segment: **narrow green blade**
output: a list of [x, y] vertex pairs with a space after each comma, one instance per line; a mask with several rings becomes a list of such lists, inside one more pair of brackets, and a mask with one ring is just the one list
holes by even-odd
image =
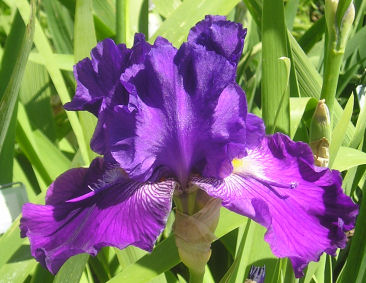
[[[92, 10], [92, 0], [77, 0], [76, 3], [75, 14], [74, 37], [74, 54], [75, 62], [79, 61], [89, 56], [91, 49], [95, 47], [97, 42], [95, 33]], [[82, 128], [85, 141], [90, 141], [92, 137], [97, 121], [95, 116], [87, 112], [82, 111], [78, 113], [78, 114]], [[96, 155], [88, 146], [88, 151], [89, 159], [92, 160]]]
[[[33, 40], [35, 17], [35, 9], [34, 2], [33, 0], [30, 19], [27, 25], [26, 29], [24, 29], [24, 33], [19, 36], [22, 38], [20, 45], [17, 44], [17, 52], [11, 52], [14, 56], [13, 60], [15, 61], [13, 68], [6, 70], [4, 68], [4, 64], [2, 67], [2, 74], [8, 72], [9, 72], [10, 76], [3, 94], [0, 92], [0, 152], [1, 152], [11, 119], [13, 115], [13, 111], [16, 103], [21, 82], [25, 70], [25, 66], [32, 46]], [[17, 27], [12, 30], [14, 38], [15, 37], [20, 35], [16, 33], [19, 31]], [[14, 48], [14, 46], [7, 45], [7, 48]], [[17, 15], [15, 20], [19, 20]], [[4, 54], [7, 56], [7, 53]]]
[[356, 148], [360, 143], [363, 137], [364, 137], [366, 126], [366, 100], [365, 98], [364, 103], [361, 107], [360, 105], [360, 113], [358, 117], [354, 134], [350, 143], [350, 147]]
[[14, 108], [13, 113], [4, 142], [2, 148], [0, 152], [0, 184], [12, 183], [13, 179], [13, 162], [15, 138], [16, 125], [17, 115], [17, 103]]
[[342, 171], [347, 170], [353, 167], [361, 165], [366, 164], [366, 153], [356, 149], [348, 147], [342, 147], [342, 145], [339, 149], [332, 166], [332, 169], [337, 169], [335, 170]]
[[296, 14], [298, 6], [300, 1], [298, 0], [288, 0], [285, 7], [285, 14], [286, 24], [289, 30], [292, 30], [295, 18], [296, 18]]
[[[366, 223], [366, 197], [363, 197], [360, 205], [360, 209], [356, 224], [355, 235], [353, 236], [350, 249], [345, 266], [340, 279], [336, 282], [346, 283], [350, 282], [355, 283], [362, 283], [366, 281]], [[363, 187], [363, 194], [366, 194], [366, 182]]]
[[113, 36], [115, 34], [116, 24], [116, 19], [115, 12], [116, 14], [115, 5], [115, 0], [93, 0], [93, 4], [94, 16], [96, 28], [97, 33], [102, 28], [104, 32], [110, 35], [109, 37]]
[[317, 102], [316, 99], [308, 97], [302, 97], [298, 98], [290, 98], [290, 113], [291, 117], [290, 126], [290, 137], [292, 138], [294, 137], [299, 126], [304, 113], [307, 106], [309, 102], [315, 104], [315, 106]]
[[26, 67], [19, 94], [19, 99], [24, 106], [27, 113], [31, 119], [30, 123], [33, 129], [40, 129], [51, 141], [56, 142], [57, 136], [56, 131], [56, 127], [52, 110], [51, 101], [52, 88], [50, 79], [44, 66], [34, 63], [29, 60]]
[[90, 255], [86, 254], [78, 254], [68, 259], [61, 268], [58, 272], [53, 282], [58, 283], [79, 282], [80, 279], [85, 268], [85, 266]]
[[[284, 57], [288, 57], [287, 46], [287, 30], [285, 25], [283, 0], [263, 0], [262, 30], [262, 104], [262, 117], [266, 126], [267, 133], [273, 133], [276, 119], [276, 126], [280, 131], [288, 134], [290, 132], [289, 111], [289, 93], [287, 90], [288, 77], [287, 72], [279, 58]], [[275, 114], [278, 110], [278, 115]]]
[[97, 42], [96, 39], [92, 10], [92, 0], [77, 0], [76, 3], [75, 13], [74, 36], [74, 54], [75, 62], [82, 60], [83, 58], [88, 57], [92, 48], [95, 47]]
[[[51, 46], [41, 26], [36, 19], [35, 24], [34, 43], [38, 51], [44, 58], [45, 65], [60, 98], [62, 103], [66, 103], [70, 101], [70, 96], [68, 91], [63, 77], [60, 70], [55, 62]], [[76, 113], [72, 111], [67, 111], [67, 115], [69, 119], [72, 128], [76, 137], [83, 159], [84, 163], [89, 163], [89, 159], [88, 150], [89, 147], [84, 137], [82, 129]], [[25, 0], [16, 0], [15, 4], [19, 11], [23, 19], [27, 19], [27, 15], [29, 14], [30, 8], [29, 3]]]
[[43, 3], [47, 17], [47, 21], [49, 28], [50, 34], [53, 40], [57, 52], [64, 53], [68, 53], [72, 52], [73, 48], [72, 40], [73, 36], [72, 32], [73, 26], [73, 22], [70, 15], [68, 11], [59, 1], [51, 0], [44, 0]]
[[[53, 54], [54, 63], [57, 68], [61, 70], [69, 71], [73, 71], [74, 59], [74, 55], [70, 54]], [[45, 65], [46, 65], [46, 63], [44, 57], [40, 54], [41, 53], [31, 52], [29, 56], [29, 61], [31, 61], [38, 64]]]
[[332, 136], [329, 150], [330, 158], [329, 164], [329, 168], [332, 168], [332, 165], [337, 155], [338, 151], [344, 140], [347, 129], [348, 124], [350, 123], [353, 110], [354, 100], [354, 98], [352, 94], [346, 105], [343, 113], [337, 125], [334, 129], [332, 133]]

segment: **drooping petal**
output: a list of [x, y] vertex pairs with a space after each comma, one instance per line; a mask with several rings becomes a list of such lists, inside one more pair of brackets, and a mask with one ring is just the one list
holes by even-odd
[[81, 253], [88, 253], [95, 256], [103, 246], [113, 246], [122, 249], [129, 245], [133, 245], [146, 250], [151, 251], [157, 237], [164, 228], [171, 207], [174, 182], [169, 180], [156, 183], [138, 183], [127, 178], [119, 168], [108, 169], [101, 159], [95, 159], [89, 169], [83, 168], [72, 169], [64, 173], [51, 185], [47, 194], [46, 205], [24, 204], [23, 209], [23, 215], [20, 226], [22, 237], [29, 237], [32, 255], [54, 275], [66, 260], [73, 255]]
[[314, 166], [310, 148], [304, 143], [291, 141], [287, 136], [279, 134], [264, 138], [260, 146], [249, 151], [246, 157], [233, 163], [236, 165], [233, 174], [221, 181], [212, 179], [194, 178], [193, 182], [199, 186], [211, 196], [221, 199], [224, 206], [231, 210], [249, 217], [268, 228], [265, 239], [269, 244], [274, 254], [279, 257], [289, 257], [292, 263], [297, 277], [301, 277], [303, 270], [310, 261], [317, 261], [323, 252], [334, 254], [338, 247], [344, 248], [346, 243], [346, 237], [344, 232], [353, 229], [357, 212], [357, 208], [348, 196], [343, 193], [341, 186], [342, 181], [339, 172]]
[[204, 20], [196, 24], [191, 30], [188, 37], [188, 42], [194, 43], [205, 46], [207, 50], [213, 51], [223, 56], [235, 66], [238, 62], [241, 55], [244, 43], [244, 39], [246, 34], [246, 29], [243, 29], [241, 24], [233, 22], [227, 21], [225, 16], [215, 16], [207, 15]]
[[[242, 156], [245, 149], [245, 133], [246, 105], [245, 94], [235, 82], [235, 67], [224, 57], [199, 45], [186, 43], [177, 51], [168, 41], [159, 37], [146, 57], [144, 64], [136, 65], [127, 70], [121, 77], [122, 83], [134, 99], [134, 109], [129, 115], [124, 109], [116, 107], [114, 116], [108, 122], [111, 140], [111, 153], [114, 158], [127, 172], [131, 177], [146, 180], [156, 168], [161, 167], [169, 168], [172, 174], [183, 183], [187, 181], [189, 175], [192, 171], [205, 172], [210, 176], [221, 175], [224, 170], [220, 170], [229, 164], [233, 156]], [[135, 132], [117, 130], [126, 121], [133, 116], [136, 121], [129, 127]]]

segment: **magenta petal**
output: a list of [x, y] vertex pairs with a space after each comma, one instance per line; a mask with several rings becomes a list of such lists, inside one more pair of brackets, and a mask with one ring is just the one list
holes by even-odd
[[157, 237], [163, 229], [166, 223], [167, 217], [171, 209], [174, 182], [169, 180], [156, 183], [138, 183], [126, 178], [120, 169], [106, 169], [101, 159], [96, 159], [89, 169], [81, 168], [69, 170], [60, 176], [50, 187], [47, 197], [46, 205], [24, 204], [23, 209], [23, 215], [20, 226], [22, 237], [29, 237], [32, 255], [54, 275], [66, 260], [73, 255], [81, 253], [88, 253], [95, 256], [103, 246], [113, 246], [122, 249], [129, 245], [133, 245], [146, 250], [151, 251]]
[[242, 159], [242, 164], [234, 170], [233, 174], [221, 181], [212, 179], [196, 178], [191, 180], [213, 197], [220, 198], [224, 206], [233, 211], [249, 217], [268, 228], [264, 239], [269, 243], [274, 254], [278, 257], [289, 257], [294, 267], [295, 274], [298, 278], [303, 275], [302, 271], [310, 261], [317, 261], [323, 252], [333, 255], [338, 247], [343, 249], [346, 244], [346, 237], [344, 232], [353, 228], [358, 209], [348, 196], [343, 193], [341, 186], [340, 172], [314, 166], [310, 149], [305, 143], [291, 141], [286, 135], [276, 134], [264, 138], [260, 146], [249, 151], [247, 156]]
[[205, 46], [206, 50], [213, 51], [223, 56], [235, 66], [238, 62], [241, 55], [244, 43], [244, 39], [246, 35], [246, 29], [243, 29], [241, 24], [233, 22], [227, 21], [224, 16], [215, 16], [207, 15], [204, 20], [196, 24], [191, 30], [188, 37], [188, 42], [194, 43]]

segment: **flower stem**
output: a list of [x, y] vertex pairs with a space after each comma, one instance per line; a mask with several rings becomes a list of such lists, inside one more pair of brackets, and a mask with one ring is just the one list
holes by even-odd
[[[199, 190], [192, 190], [189, 192], [184, 192], [178, 196], [174, 196], [174, 201], [178, 210], [179, 211], [184, 213], [188, 215], [192, 215], [198, 211], [203, 207], [202, 201], [197, 200], [197, 198], [202, 199], [202, 194], [204, 193], [197, 191]], [[204, 199], [204, 202], [206, 202], [206, 199]]]
[[[345, 48], [351, 30], [355, 15], [355, 10], [352, 0], [346, 11], [340, 11], [338, 6], [339, 2], [338, 0], [325, 0], [325, 14], [327, 29], [328, 41], [325, 56], [325, 63], [323, 83], [321, 94], [321, 99], [325, 99], [326, 106], [328, 106], [331, 124], [333, 121], [332, 117], [333, 115], [334, 102], [336, 95], [337, 85]], [[339, 19], [339, 13], [342, 13], [342, 19]]]
[[338, 81], [340, 69], [342, 62], [344, 50], [337, 50], [333, 48], [333, 44], [329, 41], [328, 48], [328, 54], [325, 66], [324, 73], [323, 85], [321, 93], [321, 99], [325, 99], [326, 104], [329, 110], [330, 121], [333, 121], [332, 117], [334, 106], [334, 100], [335, 100]]
[[130, 42], [129, 41], [129, 30], [130, 28], [128, 15], [129, 9], [129, 0], [116, 0], [116, 39], [117, 43], [124, 43], [129, 46]]
[[203, 281], [204, 276], [204, 272], [202, 273], [195, 271], [197, 270], [189, 269], [190, 278], [189, 279], [189, 283], [202, 283]]

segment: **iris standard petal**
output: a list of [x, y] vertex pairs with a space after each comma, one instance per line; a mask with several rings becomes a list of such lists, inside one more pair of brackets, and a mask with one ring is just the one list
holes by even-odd
[[46, 205], [24, 204], [23, 209], [23, 215], [20, 226], [22, 237], [28, 236], [30, 242], [32, 255], [54, 275], [66, 260], [73, 255], [81, 253], [88, 253], [95, 256], [103, 246], [113, 246], [121, 249], [129, 245], [133, 245], [149, 251], [153, 248], [154, 242], [165, 226], [168, 215], [171, 209], [174, 182], [169, 180], [156, 183], [138, 183], [126, 178], [120, 168], [106, 169], [102, 159], [95, 159], [89, 169], [82, 168], [72, 169], [64, 173], [51, 185], [47, 195]]
[[236, 166], [233, 174], [221, 181], [212, 179], [195, 178], [191, 181], [200, 187], [213, 197], [220, 198], [224, 207], [241, 214], [249, 217], [268, 228], [265, 239], [269, 244], [274, 254], [278, 257], [289, 257], [293, 265], [296, 277], [301, 277], [303, 270], [310, 261], [317, 261], [323, 252], [334, 255], [337, 248], [344, 248], [346, 243], [346, 237], [344, 232], [353, 229], [357, 212], [357, 208], [350, 198], [343, 193], [341, 186], [342, 181], [339, 172], [313, 166], [311, 149], [303, 142], [293, 142], [286, 136], [282, 134], [275, 134], [264, 138], [261, 144], [248, 152], [248, 156], [235, 162]]
[[65, 104], [65, 109], [70, 110], [86, 110], [97, 116], [101, 110], [113, 100], [117, 103], [122, 104], [127, 104], [128, 100], [127, 94], [123, 93], [122, 86], [119, 81], [119, 78], [124, 69], [128, 66], [129, 59], [131, 52], [124, 44], [116, 45], [112, 39], [106, 39], [98, 43], [96, 47], [92, 49], [91, 54], [92, 59], [86, 58], [77, 63], [74, 67], [74, 74], [77, 84], [75, 96], [71, 102]]
[[98, 43], [96, 47], [91, 50], [91, 60], [86, 58], [79, 62], [74, 67], [74, 73], [77, 84], [76, 93], [72, 101], [64, 105], [66, 110], [85, 110], [90, 112], [98, 117], [98, 121], [91, 143], [91, 148], [96, 152], [102, 155], [108, 154], [108, 145], [107, 147], [108, 134], [105, 130], [106, 111], [112, 109], [117, 105], [128, 105], [130, 98], [120, 81], [121, 74], [130, 66], [143, 62], [152, 45], [146, 42], [143, 34], [136, 34], [133, 47], [129, 49], [123, 44], [116, 45], [112, 39], [106, 39]]
[[[219, 17], [209, 17], [192, 29], [189, 42], [182, 45], [178, 52], [166, 39], [158, 38], [153, 46], [147, 43], [141, 34], [136, 36], [133, 48], [129, 50], [123, 45], [115, 45], [112, 40], [104, 40], [91, 52], [92, 60], [85, 59], [77, 64], [75, 75], [78, 82], [78, 87], [73, 101], [65, 105], [69, 110], [88, 110], [98, 116], [98, 123], [91, 142], [91, 147], [94, 151], [118, 162], [132, 178], [142, 181], [147, 180], [156, 169], [164, 167], [164, 172], [168, 172], [184, 184], [188, 179], [192, 171], [211, 176], [224, 177], [232, 170], [230, 160], [234, 157], [242, 157], [245, 151], [245, 130], [246, 108], [245, 94], [235, 82], [236, 64], [242, 50], [245, 33], [240, 24], [231, 23]], [[120, 82], [115, 81], [120, 75]], [[224, 32], [227, 36], [219, 36]]]
[[[122, 83], [134, 99], [131, 115], [127, 115], [124, 110], [116, 107], [114, 117], [108, 120], [108, 127], [111, 139], [111, 153], [114, 158], [127, 172], [131, 177], [146, 180], [157, 167], [166, 167], [184, 185], [192, 171], [201, 173], [205, 171], [211, 176], [221, 176], [220, 169], [230, 163], [231, 159], [242, 155], [245, 150], [245, 133], [246, 105], [245, 94], [235, 82], [235, 67], [224, 57], [199, 45], [186, 43], [177, 51], [169, 42], [159, 37], [146, 57], [144, 64], [134, 65], [121, 76]], [[135, 132], [123, 131], [116, 129], [134, 115], [135, 121], [130, 127]], [[216, 167], [206, 171], [208, 164]]]
[[224, 89], [220, 95], [219, 99], [212, 116], [212, 122], [210, 128], [210, 136], [206, 143], [210, 142], [210, 145], [202, 148], [205, 155], [206, 163], [203, 170], [202, 175], [207, 176], [213, 176], [222, 178], [228, 176], [233, 170], [231, 162], [232, 159], [242, 157], [246, 154], [246, 126], [247, 108], [245, 95], [241, 88], [236, 84], [231, 84]]
[[223, 56], [234, 65], [237, 65], [241, 55], [244, 43], [244, 39], [246, 34], [246, 29], [243, 29], [241, 24], [233, 22], [227, 21], [225, 16], [215, 16], [207, 15], [204, 20], [196, 24], [191, 30], [188, 37], [188, 42], [194, 43], [205, 46], [206, 50], [214, 51]]
[[133, 47], [129, 49], [123, 44], [116, 45], [112, 39], [106, 39], [98, 43], [96, 47], [91, 50], [91, 59], [86, 58], [77, 63], [74, 67], [74, 74], [77, 84], [76, 92], [73, 100], [64, 106], [66, 110], [85, 110], [90, 112], [97, 116], [107, 106], [113, 107], [115, 105], [127, 105], [129, 99], [128, 95], [124, 90], [119, 79], [122, 73], [130, 66], [143, 62], [146, 55], [152, 46], [147, 43], [143, 34], [136, 34]]
[[250, 113], [249, 112], [246, 118], [246, 147], [250, 149], [254, 148], [258, 146], [259, 146], [265, 135], [265, 126], [263, 120], [259, 117], [254, 114]]

